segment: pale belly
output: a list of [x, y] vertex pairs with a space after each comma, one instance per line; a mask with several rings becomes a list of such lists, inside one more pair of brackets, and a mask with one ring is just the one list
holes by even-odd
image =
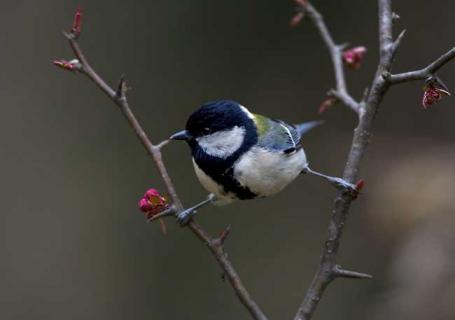
[[[261, 148], [254, 147], [249, 151], [236, 162], [234, 166], [234, 175], [241, 185], [245, 186], [259, 197], [266, 197], [279, 192], [295, 179], [307, 165], [307, 160], [304, 152], [302, 149], [292, 154], [272, 153]], [[234, 193], [225, 192], [224, 188], [217, 183], [200, 169], [193, 159], [193, 163], [197, 177], [204, 188], [211, 193], [215, 194], [217, 199], [215, 203], [222, 204], [228, 203], [237, 198]]]
[[270, 196], [282, 190], [298, 176], [307, 165], [306, 155], [302, 149], [292, 154], [273, 153], [258, 147], [254, 147], [236, 163], [234, 171], [238, 181], [243, 185], [247, 186], [251, 191], [262, 197]]

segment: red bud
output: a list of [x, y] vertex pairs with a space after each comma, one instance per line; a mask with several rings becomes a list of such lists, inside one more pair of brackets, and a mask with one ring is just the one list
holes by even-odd
[[53, 64], [65, 70], [72, 71], [80, 71], [81, 65], [79, 61], [80, 60], [74, 59], [70, 61], [69, 61], [61, 59], [59, 60], [55, 60], [54, 59]]
[[326, 111], [333, 106], [338, 102], [338, 99], [332, 96], [328, 96], [323, 100], [319, 106], [318, 110], [318, 114], [321, 114]]
[[71, 31], [75, 37], [79, 36], [81, 32], [82, 14], [82, 13], [79, 7], [76, 11], [75, 13], [73, 21], [73, 25]]
[[360, 65], [364, 58], [366, 51], [367, 51], [366, 47], [360, 46], [349, 49], [343, 52], [342, 57], [344, 62], [348, 67], [352, 69], [356, 69], [360, 68]]
[[289, 24], [291, 27], [295, 27], [300, 24], [304, 17], [304, 13], [302, 12], [297, 12], [291, 19], [289, 23]]
[[422, 100], [422, 104], [425, 109], [436, 103], [441, 100], [444, 96], [450, 96], [450, 93], [446, 87], [439, 78], [435, 77], [427, 80], [426, 84], [424, 87], [424, 94]]

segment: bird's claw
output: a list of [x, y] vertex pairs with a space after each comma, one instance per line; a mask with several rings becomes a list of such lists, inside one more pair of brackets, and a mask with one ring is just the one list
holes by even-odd
[[182, 226], [184, 226], [188, 224], [188, 223], [192, 218], [195, 214], [197, 212], [193, 209], [191, 208], [182, 211], [178, 213], [176, 218], [178, 223]]
[[355, 184], [348, 183], [348, 182], [341, 178], [335, 178], [331, 181], [336, 187], [350, 194], [351, 195], [353, 200], [357, 199], [358, 196], [360, 192], [364, 185], [364, 181], [360, 180]]

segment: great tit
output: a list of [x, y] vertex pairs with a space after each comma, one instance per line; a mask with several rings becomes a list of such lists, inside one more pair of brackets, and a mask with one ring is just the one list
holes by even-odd
[[301, 138], [308, 131], [320, 124], [319, 120], [296, 125], [288, 124], [280, 120], [271, 119], [261, 115], [252, 113], [238, 102], [230, 100], [220, 100], [206, 103], [190, 115], [187, 121], [185, 130], [176, 133], [169, 138], [173, 140], [183, 140], [187, 142], [191, 150], [192, 160], [196, 175], [204, 188], [210, 193], [206, 200], [177, 214], [177, 220], [182, 224], [187, 223], [195, 213], [198, 208], [208, 203], [225, 204], [237, 199], [242, 200], [267, 197], [280, 191], [302, 173], [310, 173], [325, 178], [334, 185], [340, 188], [355, 190], [355, 186], [346, 182], [340, 178], [327, 176], [314, 171], [309, 168], [306, 156], [301, 144]]

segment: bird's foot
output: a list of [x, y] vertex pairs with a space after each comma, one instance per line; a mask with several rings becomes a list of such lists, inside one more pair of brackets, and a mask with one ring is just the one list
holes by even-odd
[[358, 194], [360, 190], [363, 186], [363, 180], [361, 185], [358, 183], [357, 185], [350, 183], [343, 179], [338, 177], [334, 177], [323, 174], [316, 171], [314, 171], [308, 167], [307, 167], [302, 171], [305, 173], [311, 174], [322, 178], [326, 180], [338, 189], [349, 193], [354, 196], [352, 197], [357, 197]]
[[188, 224], [188, 223], [196, 214], [196, 210], [193, 208], [188, 208], [190, 209], [186, 209], [178, 213], [176, 219], [177, 219], [177, 223], [179, 223], [182, 227]]
[[352, 195], [356, 195], [358, 194], [358, 190], [356, 185], [352, 184], [341, 178], [335, 177], [330, 177], [333, 178], [328, 180], [337, 188], [343, 191], [345, 191], [351, 193]]
[[214, 201], [215, 199], [215, 195], [213, 194], [209, 194], [205, 200], [204, 200], [192, 207], [184, 210], [178, 213], [176, 217], [177, 221], [182, 227], [186, 225], [196, 214], [197, 213], [197, 209], [206, 205]]

